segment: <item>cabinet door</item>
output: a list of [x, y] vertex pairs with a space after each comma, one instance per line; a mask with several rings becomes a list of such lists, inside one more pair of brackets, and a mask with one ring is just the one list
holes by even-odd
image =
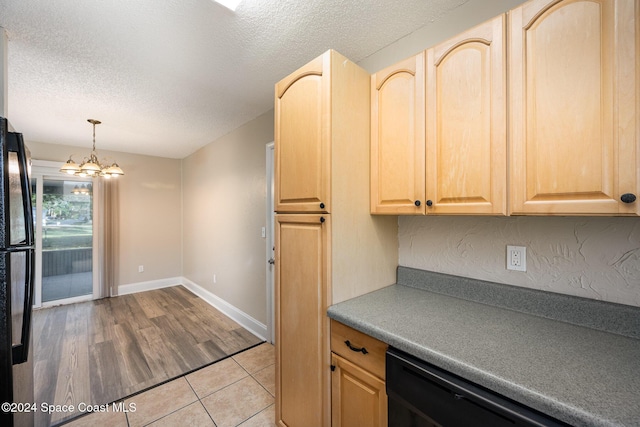
[[638, 214], [640, 202], [622, 203], [621, 196], [626, 193], [637, 195], [639, 167], [638, 108], [637, 35], [638, 2], [633, 0], [533, 0], [510, 12], [509, 28], [510, 94], [510, 135], [511, 147], [510, 180], [511, 212], [515, 214]]
[[323, 222], [320, 215], [300, 215], [276, 215], [276, 362], [276, 418], [279, 425], [291, 427], [322, 426], [330, 425], [329, 321], [326, 315], [330, 297], [327, 270], [330, 216], [325, 214]]
[[506, 214], [506, 105], [505, 16], [501, 15], [427, 51], [426, 68], [426, 184], [427, 214]]
[[332, 376], [332, 427], [387, 427], [387, 398], [384, 381], [356, 365], [337, 355], [332, 354], [332, 365], [334, 366]]
[[276, 84], [275, 113], [275, 177], [276, 185], [275, 192], [276, 202], [275, 211], [280, 212], [329, 212], [330, 192], [330, 137], [329, 133], [330, 83], [328, 74], [330, 55], [324, 54]]
[[372, 111], [371, 156], [371, 214], [424, 214], [424, 144], [425, 140], [424, 119], [424, 54], [422, 53], [372, 75], [371, 92]]

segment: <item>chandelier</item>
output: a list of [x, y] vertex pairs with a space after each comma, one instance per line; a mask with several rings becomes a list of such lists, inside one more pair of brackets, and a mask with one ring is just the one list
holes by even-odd
[[90, 195], [92, 191], [92, 187], [90, 183], [87, 187], [87, 184], [84, 184], [80, 185], [75, 185], [73, 191], [72, 189], [72, 194], [77, 195]]
[[93, 145], [91, 153], [89, 157], [85, 157], [80, 165], [76, 164], [72, 159], [72, 155], [71, 154], [68, 160], [60, 169], [60, 171], [68, 174], [83, 177], [103, 177], [108, 179], [112, 177], [117, 177], [124, 174], [123, 170], [115, 162], [109, 166], [101, 164], [98, 160], [95, 145], [95, 126], [102, 123], [100, 121], [93, 119], [86, 120], [93, 125]]

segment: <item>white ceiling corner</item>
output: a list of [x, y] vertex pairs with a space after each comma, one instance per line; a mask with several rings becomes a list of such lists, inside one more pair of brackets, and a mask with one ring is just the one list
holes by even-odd
[[82, 0], [0, 0], [0, 25], [8, 32], [9, 118], [13, 126], [24, 134], [27, 141], [75, 145], [91, 148], [91, 126], [85, 120], [93, 117], [104, 122], [96, 131], [97, 148], [181, 159], [272, 108], [274, 83], [331, 47], [357, 62], [440, 17], [468, 0], [377, 0], [355, 1], [333, 0], [243, 0], [234, 12], [210, 0]]

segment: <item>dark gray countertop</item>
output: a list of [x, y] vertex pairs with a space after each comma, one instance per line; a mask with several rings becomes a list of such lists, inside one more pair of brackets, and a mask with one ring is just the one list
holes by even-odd
[[[328, 311], [330, 317], [435, 365], [565, 422], [578, 426], [640, 426], [640, 339], [513, 310], [435, 292], [427, 286], [422, 288], [398, 284], [331, 306]], [[633, 323], [640, 311], [620, 305], [621, 312], [631, 310], [628, 323]], [[490, 284], [492, 293], [504, 285]], [[428, 273], [421, 278], [428, 281], [433, 273]], [[446, 280], [445, 275], [437, 275], [436, 280]], [[616, 310], [619, 306], [611, 304], [609, 311]], [[479, 280], [474, 286], [483, 286]], [[514, 287], [504, 287], [509, 292]], [[546, 292], [540, 297], [549, 297]]]

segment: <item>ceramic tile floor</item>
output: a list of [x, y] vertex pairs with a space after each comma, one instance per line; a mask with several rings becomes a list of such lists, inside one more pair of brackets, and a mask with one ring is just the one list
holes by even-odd
[[116, 427], [140, 427], [144, 426], [159, 427], [187, 426], [194, 427], [214, 426], [219, 427], [264, 427], [275, 426], [274, 398], [275, 394], [275, 347], [267, 342], [255, 347], [149, 390], [117, 402], [115, 408], [127, 408], [129, 412], [114, 410], [114, 406], [110, 404], [108, 412], [96, 412], [79, 418], [64, 426], [79, 427], [111, 426]]

